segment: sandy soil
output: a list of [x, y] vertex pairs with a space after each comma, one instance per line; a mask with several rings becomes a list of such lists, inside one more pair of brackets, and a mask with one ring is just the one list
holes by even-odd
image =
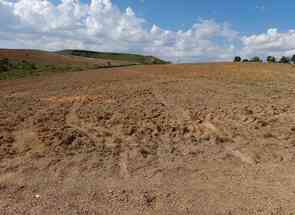
[[43, 77], [13, 81], [0, 81], [0, 214], [97, 214], [102, 215], [173, 214], [212, 214], [221, 215], [268, 214], [272, 215], [295, 214], [295, 70], [294, 66], [246, 64], [205, 64], [201, 65], [178, 65], [142, 66], [75, 73], [59, 74]]

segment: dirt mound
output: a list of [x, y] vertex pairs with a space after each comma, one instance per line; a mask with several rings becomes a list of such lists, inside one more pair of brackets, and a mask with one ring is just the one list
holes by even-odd
[[225, 214], [291, 214], [295, 209], [293, 202], [295, 186], [294, 182], [295, 124], [295, 69], [290, 65], [236, 64], [203, 64], [201, 65], [178, 65], [140, 66], [132, 68], [118, 68], [97, 73], [89, 71], [78, 73], [69, 73], [31, 80], [0, 81], [0, 214]]

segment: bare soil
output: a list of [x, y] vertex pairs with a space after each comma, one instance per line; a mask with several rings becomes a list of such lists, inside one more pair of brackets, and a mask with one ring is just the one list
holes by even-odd
[[97, 214], [101, 215], [164, 214], [239, 215], [250, 214], [269, 215], [295, 214], [295, 67], [288, 65], [237, 64], [202, 64], [198, 65], [175, 65], [143, 66], [59, 74], [43, 77], [11, 81], [0, 81], [0, 214]]

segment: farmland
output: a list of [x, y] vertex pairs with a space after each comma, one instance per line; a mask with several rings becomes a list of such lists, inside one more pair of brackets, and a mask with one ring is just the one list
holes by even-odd
[[122, 61], [111, 58], [94, 58], [96, 59], [91, 58], [60, 54], [53, 52], [44, 51], [38, 50], [4, 49], [0, 49], [0, 80], [16, 79], [26, 77], [32, 77], [37, 76], [48, 75], [53, 73], [74, 72], [85, 70], [91, 70], [96, 69], [117, 67], [137, 65], [139, 63], [126, 60]]
[[158, 65], [140, 65], [129, 67], [86, 70], [73, 73], [60, 73], [55, 75], [0, 81], [0, 214], [6, 214], [220, 214], [290, 214], [295, 211], [294, 157], [295, 153], [295, 67], [291, 65], [244, 63], [217, 63], [213, 64]]

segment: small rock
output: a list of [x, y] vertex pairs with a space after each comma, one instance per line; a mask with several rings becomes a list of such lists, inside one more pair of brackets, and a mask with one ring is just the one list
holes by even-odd
[[153, 202], [156, 200], [156, 196], [153, 196], [147, 192], [145, 192], [143, 197], [144, 197], [145, 204], [149, 207], [151, 207]]

